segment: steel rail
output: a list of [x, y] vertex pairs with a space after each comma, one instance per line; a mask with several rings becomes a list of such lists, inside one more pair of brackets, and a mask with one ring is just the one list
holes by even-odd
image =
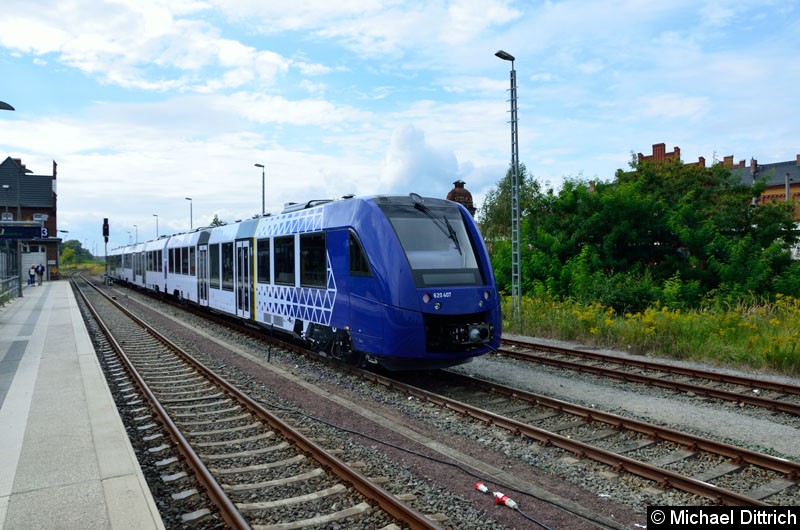
[[663, 371], [690, 377], [703, 378], [721, 382], [753, 387], [764, 390], [790, 394], [800, 395], [800, 386], [792, 384], [753, 378], [687, 367], [678, 366], [652, 361], [635, 359], [627, 357], [622, 358], [595, 352], [541, 343], [537, 342], [503, 338], [503, 343], [525, 348], [577, 356], [596, 360], [622, 364], [658, 371]]
[[[769, 506], [769, 504], [726, 489], [667, 470], [650, 465], [611, 451], [606, 450], [539, 428], [418, 388], [368, 371], [365, 376], [375, 382], [401, 391], [407, 394], [457, 412], [465, 416], [476, 418], [489, 424], [501, 427], [517, 435], [523, 435], [540, 442], [558, 447], [571, 452], [579, 457], [587, 457], [610, 466], [619, 471], [625, 471], [654, 481], [661, 487], [672, 487], [708, 498], [725, 505], [744, 505]], [[623, 422], [632, 421], [620, 417]]]
[[[206, 377], [222, 388], [254, 414], [262, 419], [288, 439], [292, 441], [343, 480], [348, 482], [359, 492], [376, 503], [385, 512], [402, 521], [414, 530], [433, 530], [441, 528], [421, 513], [404, 503], [340, 459], [312, 441], [267, 410], [260, 404], [206, 366], [124, 307], [109, 298], [111, 302], [129, 317], [146, 329], [149, 334], [172, 350]], [[92, 285], [101, 295], [108, 296], [99, 289]]]
[[[394, 388], [405, 393], [480, 420], [492, 425], [497, 425], [517, 435], [524, 435], [545, 444], [550, 444], [571, 452], [579, 457], [587, 457], [611, 466], [618, 471], [627, 471], [653, 481], [665, 488], [672, 487], [714, 500], [719, 504], [769, 506], [769, 504], [713, 485], [660, 468], [572, 439], [456, 401], [366, 370], [343, 364], [302, 347], [273, 337], [265, 337], [263, 330], [255, 329], [219, 315], [203, 313], [203, 317], [236, 327], [240, 331], [262, 340], [268, 341], [288, 350], [310, 356], [319, 361], [354, 373], [388, 388]], [[602, 417], [615, 418], [608, 424], [622, 428], [646, 423], [591, 409], [584, 409], [584, 417], [589, 421], [596, 417], [600, 422]], [[798, 471], [795, 463], [766, 455], [759, 455], [776, 466], [788, 477], [796, 480]], [[582, 407], [543, 396], [527, 393], [537, 396], [537, 403], [558, 403], [561, 410], [578, 409]], [[698, 445], [690, 444], [690, 449], [706, 449], [717, 446], [723, 447], [728, 445], [696, 437]], [[525, 391], [506, 387], [515, 398], [524, 395]], [[664, 440], [670, 441], [669, 430], [652, 425], [651, 429], [663, 429]], [[759, 452], [752, 454], [753, 465], [757, 465]], [[734, 446], [727, 446], [735, 450], [748, 451]], [[738, 451], [731, 458], [738, 460]], [[679, 435], [690, 436], [674, 430]], [[706, 443], [699, 443], [703, 439]]]
[[[717, 389], [691, 383], [666, 380], [658, 377], [619, 371], [614, 369], [561, 359], [555, 359], [521, 351], [517, 351], [501, 348], [499, 354], [531, 362], [539, 362], [553, 366], [571, 369], [632, 382], [646, 384], [668, 389], [689, 392], [705, 397], [709, 397], [751, 405], [800, 416], [800, 404], [793, 403]], [[669, 372], [737, 384], [746, 384], [750, 386], [758, 386], [753, 380], [742, 378], [746, 383], [738, 383], [704, 375], [698, 370], [686, 373], [658, 363], [646, 363], [634, 360], [629, 364], [627, 359], [610, 358], [596, 353], [522, 342], [518, 343], [529, 349], [539, 349], [559, 354], [580, 356], [601, 361]]]
[[[73, 285], [117, 355], [122, 361], [127, 371], [158, 416], [176, 446], [194, 472], [198, 480], [219, 510], [224, 521], [232, 528], [239, 530], [251, 530], [250, 526], [205, 465], [178, 428], [149, 387], [106, 325], [93, 305], [77, 285], [75, 279], [71, 278]], [[87, 281], [90, 286], [96, 288]]]
[[466, 384], [477, 385], [501, 395], [518, 399], [534, 404], [540, 405], [580, 417], [588, 422], [597, 421], [607, 424], [616, 429], [627, 429], [647, 435], [650, 439], [667, 441], [682, 445], [693, 451], [703, 450], [729, 458], [739, 463], [745, 463], [784, 474], [787, 479], [800, 481], [800, 463], [756, 452], [751, 450], [685, 433], [665, 427], [570, 403], [564, 401], [477, 378], [451, 372], [447, 374], [461, 380]]

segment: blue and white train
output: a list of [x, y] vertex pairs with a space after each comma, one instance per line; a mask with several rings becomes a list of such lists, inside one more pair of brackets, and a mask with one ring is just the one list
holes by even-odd
[[269, 215], [216, 227], [211, 227], [118, 248], [109, 253], [109, 274], [112, 279], [155, 291], [295, 336], [319, 351], [355, 364], [373, 363], [395, 371], [440, 368], [464, 363], [499, 346], [501, 334], [500, 301], [489, 257], [477, 227], [468, 211], [458, 203], [411, 194], [407, 196], [378, 196], [292, 203], [279, 215]]

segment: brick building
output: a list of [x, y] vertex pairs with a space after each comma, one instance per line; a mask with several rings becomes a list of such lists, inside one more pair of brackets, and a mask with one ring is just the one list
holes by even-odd
[[[726, 156], [719, 164], [729, 169], [733, 174], [738, 176], [743, 184], [750, 185], [761, 179], [766, 178], [766, 189], [757, 200], [760, 205], [775, 201], [794, 201], [795, 207], [793, 216], [796, 230], [800, 230], [800, 153], [794, 160], [764, 164], [759, 164], [755, 158], [751, 159], [748, 165], [743, 159], [734, 165], [734, 156]], [[665, 144], [661, 143], [652, 145], [652, 155], [646, 155], [638, 152], [638, 162], [662, 162], [673, 159], [680, 159], [680, 148], [676, 146], [672, 152], [666, 152]], [[800, 259], [800, 244], [791, 250], [794, 259]], [[704, 157], [699, 157], [698, 161], [686, 164], [706, 166]]]
[[796, 203], [794, 215], [794, 220], [800, 222], [800, 153], [795, 160], [763, 164], [759, 164], [756, 159], [751, 159], [748, 166], [743, 159], [736, 164], [733, 163], [733, 156], [728, 156], [723, 159], [722, 164], [740, 177], [743, 183], [750, 185], [765, 177], [767, 187], [757, 201], [762, 204], [775, 201], [785, 201], [792, 200]]
[[[662, 162], [673, 159], [681, 160], [680, 153], [680, 148], [676, 146], [671, 152], [666, 152], [666, 146], [665, 143], [653, 144], [652, 149], [652, 155], [643, 155], [642, 153], [638, 153], [638, 159], [639, 163], [648, 161], [653, 162]], [[684, 165], [699, 165], [705, 167], [705, 161], [704, 157], [699, 157], [698, 162], [688, 163]]]
[[21, 160], [8, 157], [0, 165], [0, 200], [2, 205], [0, 221], [0, 277], [16, 276], [21, 271], [26, 279], [29, 266], [41, 263], [46, 267], [45, 279], [49, 279], [58, 272], [59, 260], [59, 245], [61, 241], [57, 227], [57, 194], [56, 189], [57, 165], [54, 160], [52, 167], [52, 175], [36, 175]]
[[[748, 165], [743, 159], [734, 165], [733, 156], [726, 156], [720, 163], [734, 174], [740, 177], [742, 184], [751, 185], [762, 178], [766, 178], [767, 188], [757, 201], [762, 204], [778, 200], [794, 200], [796, 204], [794, 219], [800, 223], [800, 153], [795, 160], [763, 164], [759, 164], [756, 159], [751, 159]], [[661, 143], [652, 145], [652, 154], [648, 155], [638, 154], [638, 162], [663, 162], [673, 159], [680, 159], [680, 148], [676, 146], [671, 152], [667, 152], [665, 144]], [[706, 167], [705, 157], [699, 157], [697, 162], [692, 162], [684, 165], [697, 165]]]

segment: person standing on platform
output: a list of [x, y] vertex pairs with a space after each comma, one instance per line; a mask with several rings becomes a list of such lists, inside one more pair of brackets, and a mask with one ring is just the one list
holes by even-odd
[[36, 266], [36, 269], [37, 285], [41, 286], [42, 284], [44, 272], [45, 271], [44, 267], [41, 263]]
[[35, 279], [36, 269], [34, 265], [31, 265], [31, 266], [29, 270], [29, 278], [28, 285], [30, 286], [34, 286], [35, 284]]
[[465, 188], [465, 182], [459, 179], [454, 182], [454, 188], [450, 191], [445, 199], [457, 202], [463, 205], [474, 217], [475, 210], [471, 193]]

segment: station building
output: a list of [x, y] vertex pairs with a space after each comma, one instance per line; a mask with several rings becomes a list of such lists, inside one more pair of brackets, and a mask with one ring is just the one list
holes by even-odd
[[59, 264], [59, 246], [62, 241], [57, 226], [57, 163], [53, 161], [51, 175], [36, 174], [25, 166], [21, 159], [7, 157], [0, 165], [0, 223], [0, 279], [4, 280], [22, 274], [22, 282], [27, 281], [27, 272], [31, 265], [41, 264], [45, 266], [45, 279], [53, 279], [58, 276]]

